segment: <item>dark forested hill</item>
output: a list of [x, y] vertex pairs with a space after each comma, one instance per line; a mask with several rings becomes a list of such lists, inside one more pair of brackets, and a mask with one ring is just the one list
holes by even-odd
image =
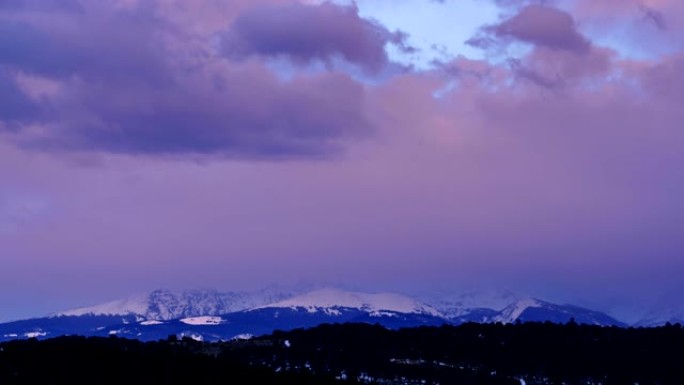
[[34, 340], [14, 341], [0, 344], [0, 384], [87, 384], [103, 382], [129, 384], [237, 384], [248, 383], [285, 384], [369, 383], [414, 384], [638, 384], [684, 384], [684, 331], [680, 325], [652, 328], [632, 328], [602, 327], [573, 324], [528, 323], [515, 325], [489, 324], [466, 324], [459, 326], [426, 327], [391, 330], [377, 325], [361, 324], [324, 325], [309, 329], [300, 329], [247, 340], [209, 344], [187, 339], [178, 340], [173, 338], [147, 343], [119, 338], [64, 337], [40, 341]]

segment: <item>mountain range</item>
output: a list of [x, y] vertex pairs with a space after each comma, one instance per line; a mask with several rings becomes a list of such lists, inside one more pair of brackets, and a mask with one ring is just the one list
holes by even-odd
[[[486, 323], [547, 322], [566, 323], [572, 320], [581, 324], [624, 327], [628, 325], [602, 312], [571, 305], [561, 305], [533, 298], [522, 297], [510, 292], [500, 292], [493, 295], [479, 295], [472, 293], [457, 295], [433, 295], [417, 298], [391, 293], [364, 293], [330, 288], [302, 291], [272, 288], [251, 292], [221, 292], [214, 290], [200, 290], [177, 292], [158, 290], [94, 306], [68, 310], [43, 317], [0, 324], [0, 341], [24, 338], [48, 338], [62, 335], [117, 336], [147, 341], [165, 339], [172, 335], [208, 341], [239, 339], [271, 333], [276, 330], [288, 330], [328, 323], [366, 323], [379, 324], [393, 329], [426, 325], [460, 324], [469, 322]], [[655, 315], [642, 321], [635, 326], [655, 326], [666, 323]], [[680, 322], [670, 316], [666, 321]]]

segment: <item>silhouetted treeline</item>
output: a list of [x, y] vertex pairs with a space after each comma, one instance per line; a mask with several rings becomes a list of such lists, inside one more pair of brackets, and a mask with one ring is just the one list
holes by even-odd
[[311, 384], [339, 384], [328, 376], [314, 376], [310, 374], [278, 373], [266, 367], [254, 367], [204, 354], [198, 354], [196, 348], [202, 344], [187, 339], [177, 342], [164, 341], [143, 343], [138, 341], [118, 338], [84, 337], [61, 337], [42, 341], [28, 340], [7, 342], [0, 345], [0, 384], [68, 384], [72, 385], [89, 384], [182, 384], [186, 385], [205, 384]]
[[628, 384], [651, 385], [684, 384], [684, 331], [679, 324], [656, 328], [633, 328], [601, 327], [575, 324], [527, 323], [517, 325], [481, 324], [389, 330], [377, 325], [359, 324], [323, 325], [315, 328], [281, 332], [248, 340], [210, 344], [172, 337], [162, 341], [147, 343], [116, 338], [65, 337], [42, 341], [17, 341], [0, 344], [0, 384], [84, 384], [104, 381], [129, 384], [143, 383], [166, 384], [232, 384], [251, 383], [284, 384], [372, 383], [421, 384], [490, 384], [494, 385], [523, 384]]

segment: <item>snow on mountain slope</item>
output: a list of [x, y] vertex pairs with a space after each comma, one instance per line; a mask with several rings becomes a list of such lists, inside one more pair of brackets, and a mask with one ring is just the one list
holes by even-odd
[[128, 298], [114, 301], [90, 307], [79, 308], [55, 314], [57, 316], [72, 316], [95, 315], [130, 315], [128, 314], [140, 315], [144, 314], [148, 311], [149, 305], [149, 299], [147, 294], [137, 294]]
[[[347, 291], [331, 288], [318, 289], [301, 294], [275, 287], [258, 291], [243, 293], [199, 290], [176, 293], [165, 290], [157, 290], [150, 293], [135, 295], [125, 299], [59, 313], [52, 316], [119, 316], [132, 318], [130, 322], [185, 320], [200, 317], [217, 317], [237, 312], [284, 308], [338, 318], [348, 313], [343, 309], [354, 309], [373, 317], [391, 317], [397, 313], [436, 317], [455, 324], [470, 322], [496, 322], [509, 323], [517, 321], [539, 321], [566, 322], [573, 317], [578, 322], [593, 324], [620, 324], [608, 315], [574, 306], [558, 305], [534, 299], [518, 299], [516, 295], [509, 291], [452, 293], [441, 297], [445, 293], [434, 293], [429, 301], [391, 293], [367, 293]], [[154, 324], [147, 323], [140, 325], [148, 327]], [[508, 306], [500, 307], [508, 302]]]
[[154, 320], [149, 320], [147, 321], [140, 322], [140, 325], [145, 326], [149, 326], [162, 325], [165, 323], [160, 321]]
[[221, 317], [211, 316], [201, 316], [199, 317], [192, 317], [181, 319], [180, 322], [189, 325], [218, 325], [223, 321]]
[[495, 313], [520, 300], [520, 296], [509, 290], [494, 290], [490, 289], [457, 291], [453, 289], [444, 289], [416, 295], [423, 302], [437, 309], [449, 319], [460, 322], [490, 322], [490, 313]]
[[658, 298], [636, 324], [638, 326], [648, 327], [665, 325], [668, 322], [672, 324], [680, 323], [684, 323], [684, 296], [680, 293], [684, 293], [684, 285], [679, 285]]
[[387, 293], [379, 293], [375, 294], [345, 291], [329, 288], [314, 291], [285, 300], [255, 308], [255, 309], [272, 308], [289, 308], [294, 309], [303, 308], [312, 313], [322, 311], [329, 313], [336, 308], [352, 308], [362, 310], [369, 313], [379, 313], [385, 311], [401, 313], [413, 313], [429, 315], [437, 317], [445, 317], [442, 313], [434, 308], [409, 297], [397, 294]]
[[465, 291], [447, 290], [442, 290], [436, 291], [416, 296], [423, 302], [439, 309], [473, 309], [484, 308], [498, 311], [521, 299], [521, 296], [509, 290], [493, 290], [489, 289], [475, 290], [470, 289]]
[[295, 293], [284, 290], [282, 291], [275, 288], [243, 293], [231, 292], [220, 292], [213, 290], [196, 290], [177, 293], [166, 290], [156, 290], [150, 293], [134, 295], [128, 298], [90, 307], [84, 307], [55, 314], [52, 316], [112, 315], [135, 315], [148, 320], [168, 320], [182, 318], [202, 316], [213, 316], [247, 309], [292, 297]]
[[578, 323], [583, 324], [610, 326], [626, 326], [625, 324], [604, 313], [572, 305], [559, 305], [531, 298], [527, 298], [516, 302], [502, 310], [499, 314], [492, 318], [492, 322], [512, 323], [517, 321], [528, 322], [544, 322], [548, 321], [558, 323], [566, 323], [572, 320]]
[[[378, 323], [389, 328], [424, 326], [456, 325], [469, 322], [544, 322], [567, 323], [572, 319], [581, 324], [627, 326], [604, 313], [570, 305], [560, 305], [531, 298], [519, 299], [500, 309], [486, 308], [487, 296], [483, 302], [478, 302], [479, 295], [452, 296], [434, 302], [448, 307], [440, 308], [408, 296], [389, 293], [364, 293], [325, 288], [296, 295], [290, 291], [271, 289], [248, 293], [223, 293], [211, 290], [176, 293], [160, 290], [92, 307], [72, 310], [48, 317], [31, 319], [0, 324], [0, 341], [36, 336], [41, 337], [54, 337], [67, 334], [90, 336], [105, 336], [112, 333], [122, 336], [144, 340], [158, 340], [172, 334], [200, 336], [206, 340], [227, 340], [239, 335], [262, 335], [274, 331], [313, 326], [331, 322], [359, 322]], [[462, 315], [452, 316], [452, 311], [461, 311]], [[511, 298], [505, 294], [501, 298]]]
[[516, 301], [502, 310], [495, 318], [494, 316], [493, 322], [512, 323], [516, 321], [527, 309], [532, 308], [540, 308], [545, 306], [545, 303], [535, 299], [529, 298]]
[[666, 325], [667, 323], [674, 324], [684, 324], [684, 314], [675, 315], [664, 315], [660, 314], [658, 315], [650, 315], [638, 321], [634, 326], [641, 327], [656, 327]]
[[674, 307], [669, 308], [661, 308], [657, 310], [652, 310], [646, 314], [643, 318], [636, 323], [636, 326], [645, 327], [652, 327], [661, 326], [669, 323], [673, 324], [680, 323], [680, 324], [684, 323], [684, 310]]

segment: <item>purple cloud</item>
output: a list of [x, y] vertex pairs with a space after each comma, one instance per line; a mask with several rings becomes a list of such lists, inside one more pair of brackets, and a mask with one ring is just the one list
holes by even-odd
[[[119, 81], [133, 77], [138, 81], [158, 81], [169, 70], [165, 68], [169, 53], [164, 51], [162, 36], [171, 32], [169, 24], [155, 17], [150, 10], [142, 9], [127, 11], [114, 9], [110, 6], [93, 4], [84, 9], [69, 9], [53, 14], [50, 7], [28, 10], [15, 17], [10, 13], [0, 21], [0, 61], [18, 71], [56, 78], [77, 77], [85, 81]], [[127, 28], [120, 28], [123, 23]]]
[[577, 52], [586, 52], [590, 46], [590, 42], [578, 32], [576, 24], [572, 16], [565, 12], [555, 8], [541, 5], [527, 5], [518, 14], [500, 24], [493, 29], [498, 36], [507, 36], [536, 45], [552, 49], [567, 50]]
[[21, 12], [29, 10], [34, 10], [54, 12], [65, 11], [72, 11], [81, 10], [82, 8], [79, 0], [5, 0], [0, 3], [0, 11], [11, 12]]
[[[153, 8], [141, 7], [122, 9], [102, 4], [92, 4], [77, 11], [60, 13], [48, 22], [38, 17], [15, 21], [9, 16], [0, 22], [0, 58], [10, 72], [45, 78], [60, 84], [60, 91], [34, 104], [23, 102], [26, 96], [19, 94], [11, 97], [16, 106], [5, 104], [0, 111], [0, 120], [7, 121], [31, 107], [38, 110], [27, 123], [44, 127], [39, 134], [22, 135], [21, 128], [14, 139], [24, 147], [57, 150], [86, 150], [136, 154], [207, 154], [235, 158], [252, 158], [325, 156], [340, 150], [344, 139], [363, 137], [373, 132], [363, 108], [364, 87], [341, 72], [298, 76], [284, 83], [261, 63], [252, 62], [230, 63], [220, 56], [210, 54], [206, 46], [198, 45], [169, 20], [154, 15]], [[369, 53], [369, 67], [387, 60], [381, 47], [355, 49], [353, 37], [342, 50], [354, 61]], [[343, 14], [342, 22], [362, 23], [353, 9], [324, 4], [321, 15], [332, 13], [326, 20], [330, 21]], [[341, 37], [339, 28], [319, 39], [316, 43], [340, 44], [335, 39]], [[318, 6], [305, 6], [304, 16], [319, 15]], [[12, 84], [12, 79], [5, 75], [7, 87]]]
[[389, 61], [384, 47], [389, 44], [403, 46], [404, 35], [400, 33], [393, 33], [375, 22], [359, 17], [357, 6], [344, 6], [326, 2], [319, 5], [308, 5], [295, 2], [250, 8], [237, 17], [229, 30], [223, 37], [223, 50], [229, 58], [243, 58], [252, 55], [271, 57], [285, 56], [297, 63], [303, 64], [318, 60], [330, 64], [335, 58], [340, 57], [369, 71], [375, 72], [387, 65]]
[[483, 29], [483, 35], [475, 37], [468, 42], [472, 45], [485, 48], [493, 43], [492, 37], [499, 39], [512, 39], [531, 44], [535, 46], [555, 50], [565, 50], [580, 53], [587, 52], [591, 46], [590, 42], [578, 30], [574, 18], [566, 12], [550, 6], [535, 4], [525, 6], [513, 16], [500, 23]]
[[[246, 158], [321, 157], [340, 150], [339, 139], [364, 136], [372, 131], [364, 116], [363, 107], [364, 89], [347, 76], [339, 74], [297, 79], [283, 85], [272, 75], [259, 68], [246, 68], [234, 73], [216, 75], [212, 82], [201, 77], [166, 87], [157, 87], [133, 84], [112, 86], [105, 89], [85, 85], [74, 90], [70, 97], [61, 102], [59, 124], [54, 126], [55, 134], [25, 143], [30, 146], [72, 150], [87, 149], [119, 153], [144, 154], [211, 154], [234, 158]], [[334, 88], [334, 93], [325, 92]]]
[[22, 92], [14, 78], [7, 69], [0, 66], [0, 101], [0, 132], [2, 132], [2, 122], [9, 125], [8, 129], [16, 129], [18, 123], [33, 120], [41, 111], [40, 107], [26, 95]]
[[680, 52], [679, 53], [667, 56], [657, 63], [644, 69], [640, 76], [640, 82], [645, 90], [654, 97], [661, 99], [661, 103], [669, 105], [678, 105], [684, 96], [684, 65], [684, 53]]
[[490, 49], [508, 45], [516, 41], [532, 44], [532, 50], [520, 57], [509, 58], [508, 62], [511, 72], [518, 81], [530, 83], [549, 90], [560, 91], [598, 81], [610, 73], [615, 55], [613, 49], [594, 46], [590, 40], [580, 33], [573, 17], [565, 11], [544, 5], [534, 4], [524, 6], [514, 15], [498, 24], [484, 27], [479, 34], [469, 40], [468, 44], [486, 49]]
[[663, 31], [667, 31], [668, 27], [664, 14], [658, 10], [647, 6], [643, 4], [639, 4], [639, 10], [642, 12], [644, 20], [651, 22], [654, 26]]

